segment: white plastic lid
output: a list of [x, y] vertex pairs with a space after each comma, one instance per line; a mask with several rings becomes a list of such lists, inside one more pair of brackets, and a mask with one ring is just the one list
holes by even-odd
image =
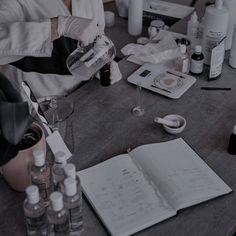
[[45, 156], [43, 151], [39, 149], [35, 149], [33, 152], [33, 156], [34, 164], [35, 166], [40, 167], [44, 165], [45, 163]]
[[155, 20], [151, 21], [150, 27], [151, 26], [155, 27], [159, 29], [164, 27], [165, 25], [165, 23], [161, 20]]
[[63, 207], [63, 197], [61, 193], [59, 192], [53, 192], [50, 196], [51, 206], [52, 204], [52, 209], [55, 211], [60, 211]]
[[197, 13], [196, 15], [196, 11], [194, 11], [194, 12], [191, 16], [191, 21], [195, 23], [197, 22], [198, 18]]
[[215, 3], [215, 8], [220, 9], [224, 8], [223, 7], [223, 1], [221, 0], [216, 0]]
[[27, 187], [25, 191], [30, 204], [34, 204], [38, 203], [40, 198], [39, 197], [39, 192], [38, 187], [34, 185], [31, 185]]
[[182, 54], [185, 54], [186, 52], [186, 45], [182, 44], [180, 44], [180, 50]]
[[74, 164], [70, 163], [68, 165], [67, 163], [64, 167], [64, 171], [66, 175], [66, 177], [70, 177], [74, 179], [76, 178], [76, 169]]
[[64, 180], [65, 194], [68, 196], [74, 196], [76, 194], [77, 190], [77, 184], [76, 180], [70, 177], [69, 177]]
[[234, 125], [233, 130], [233, 134], [235, 134], [236, 136], [236, 125]]
[[65, 153], [61, 151], [60, 151], [56, 153], [55, 156], [55, 163], [58, 164], [62, 164], [63, 166], [66, 165], [67, 162]]
[[197, 53], [201, 53], [202, 51], [202, 46], [200, 45], [196, 45], [195, 48], [195, 52]]
[[110, 11], [106, 11], [104, 12], [105, 20], [105, 25], [108, 27], [110, 27], [114, 25], [115, 21], [115, 16], [114, 12]]

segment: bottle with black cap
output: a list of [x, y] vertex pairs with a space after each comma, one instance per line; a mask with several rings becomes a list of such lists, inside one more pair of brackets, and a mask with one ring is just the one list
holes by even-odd
[[233, 131], [231, 135], [230, 136], [229, 144], [228, 148], [228, 152], [231, 154], [236, 154], [236, 125], [234, 125]]

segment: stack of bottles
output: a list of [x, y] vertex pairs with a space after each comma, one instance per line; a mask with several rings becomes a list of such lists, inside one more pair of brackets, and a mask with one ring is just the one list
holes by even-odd
[[36, 235], [61, 236], [73, 236], [75, 235], [80, 236], [83, 231], [82, 206], [82, 195], [80, 181], [79, 177], [76, 174], [76, 169], [74, 164], [68, 164], [64, 153], [57, 153], [55, 156], [55, 161], [51, 169], [45, 159], [44, 151], [38, 150], [33, 151], [33, 164], [31, 168], [31, 174], [32, 184], [26, 188], [26, 198], [23, 205], [26, 222], [27, 235], [31, 236]]

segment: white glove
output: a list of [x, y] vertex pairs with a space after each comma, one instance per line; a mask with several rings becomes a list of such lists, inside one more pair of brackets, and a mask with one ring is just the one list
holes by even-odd
[[94, 20], [87, 19], [73, 16], [59, 16], [58, 19], [58, 32], [59, 36], [64, 36], [69, 37], [73, 39], [79, 40], [83, 45], [83, 46], [87, 46], [89, 44], [93, 42], [97, 35], [99, 35], [99, 29]]
[[113, 84], [117, 82], [122, 78], [122, 74], [121, 73], [117, 62], [113, 61], [112, 61], [110, 65], [110, 76], [111, 84]]

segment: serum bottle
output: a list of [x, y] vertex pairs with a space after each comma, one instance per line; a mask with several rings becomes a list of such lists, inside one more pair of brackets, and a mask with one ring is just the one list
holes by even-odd
[[46, 211], [44, 203], [42, 199], [40, 198], [39, 193], [38, 187], [34, 185], [30, 185], [32, 186], [27, 187], [25, 191], [27, 195], [27, 197], [25, 200], [23, 205], [25, 218], [26, 218], [27, 236], [36, 236], [40, 235], [42, 236], [47, 235], [46, 215]]
[[204, 56], [202, 52], [202, 47], [200, 45], [196, 45], [195, 47], [195, 51], [192, 55], [191, 57], [191, 61], [190, 70], [191, 74], [195, 75], [199, 75], [203, 73], [204, 60]]
[[47, 210], [47, 217], [49, 225], [49, 235], [52, 236], [69, 236], [69, 221], [68, 212], [64, 206], [63, 201], [63, 195], [59, 192], [53, 192], [50, 196], [50, 205]]
[[51, 186], [51, 173], [49, 165], [46, 163], [45, 158], [44, 152], [41, 150], [37, 149], [33, 151], [33, 164], [31, 168], [31, 178], [32, 184], [37, 186], [39, 189], [39, 193], [42, 199], [44, 200], [46, 206], [49, 202], [49, 196], [52, 191]]
[[83, 230], [82, 210], [81, 205], [81, 196], [79, 191], [78, 193], [77, 185], [77, 181], [74, 179], [70, 177], [69, 177], [65, 179], [64, 184], [65, 188], [64, 199], [65, 208], [66, 207], [69, 213], [70, 234], [71, 235], [75, 235], [79, 236], [82, 234]]
[[189, 57], [187, 53], [186, 45], [180, 44], [180, 52], [181, 54], [178, 58], [177, 56], [176, 63], [176, 70], [180, 72], [185, 73], [187, 74], [189, 71]]

